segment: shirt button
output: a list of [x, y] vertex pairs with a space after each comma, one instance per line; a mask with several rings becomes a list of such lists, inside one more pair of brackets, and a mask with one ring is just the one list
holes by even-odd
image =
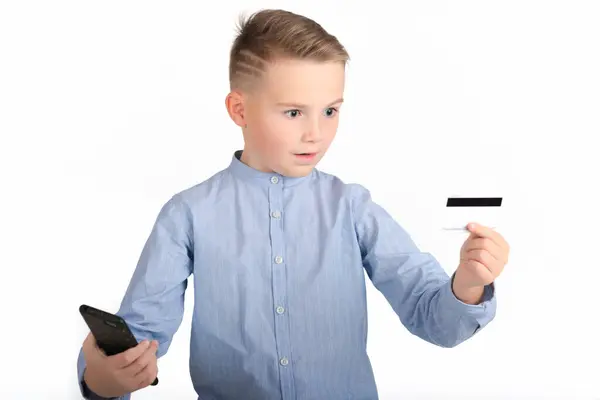
[[275, 259], [275, 263], [277, 264], [281, 264], [283, 262], [283, 258], [280, 256], [276, 256]]
[[276, 219], [278, 219], [282, 216], [281, 215], [280, 211], [273, 211], [272, 213], [271, 211], [271, 216]]
[[281, 357], [280, 364], [283, 366], [287, 366], [289, 364], [289, 360], [285, 357], [283, 357], [282, 359]]
[[283, 314], [285, 311], [284, 307], [280, 306], [279, 305], [276, 309], [276, 312], [279, 314]]
[[277, 184], [279, 181], [278, 177], [277, 176], [273, 176], [272, 178], [271, 176], [271, 181], [273, 184]]

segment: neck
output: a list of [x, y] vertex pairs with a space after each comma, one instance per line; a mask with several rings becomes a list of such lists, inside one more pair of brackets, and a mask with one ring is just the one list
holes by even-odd
[[244, 146], [242, 154], [240, 158], [240, 161], [250, 167], [256, 170], [263, 172], [271, 173], [273, 171], [266, 167], [261, 164], [257, 157], [253, 156], [253, 153], [245, 146]]

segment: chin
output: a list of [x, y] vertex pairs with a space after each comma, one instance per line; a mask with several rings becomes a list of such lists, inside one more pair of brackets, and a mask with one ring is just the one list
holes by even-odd
[[303, 165], [301, 166], [296, 166], [290, 167], [285, 169], [283, 174], [282, 175], [292, 178], [304, 177], [310, 174], [314, 168], [314, 165]]

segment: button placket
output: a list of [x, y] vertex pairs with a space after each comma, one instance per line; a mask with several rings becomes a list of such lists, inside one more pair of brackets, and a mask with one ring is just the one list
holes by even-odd
[[285, 212], [283, 206], [284, 180], [276, 176], [271, 176], [268, 193], [269, 197], [269, 205], [271, 249], [272, 298], [274, 303], [272, 311], [275, 318], [274, 324], [277, 357], [281, 371], [280, 375], [283, 399], [292, 399], [294, 395], [294, 380], [292, 370], [292, 361], [288, 358], [291, 353], [289, 314], [286, 309], [287, 303], [287, 271], [288, 265], [285, 252], [285, 241], [283, 229], [283, 216]]

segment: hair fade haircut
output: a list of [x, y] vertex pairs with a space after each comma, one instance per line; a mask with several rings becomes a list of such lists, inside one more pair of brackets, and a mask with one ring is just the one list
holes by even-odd
[[240, 18], [236, 36], [230, 52], [229, 77], [231, 90], [240, 90], [249, 89], [262, 75], [268, 64], [278, 60], [308, 60], [320, 62], [339, 62], [345, 65], [350, 59], [349, 54], [336, 37], [330, 34], [319, 24], [310, 18], [287, 11], [276, 9], [267, 9], [256, 12], [246, 19], [242, 14]]

